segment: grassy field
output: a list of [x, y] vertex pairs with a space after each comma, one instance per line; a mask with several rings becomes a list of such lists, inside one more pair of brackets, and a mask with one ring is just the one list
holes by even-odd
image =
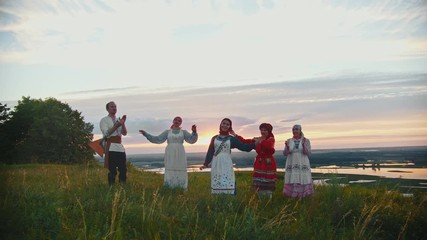
[[314, 196], [303, 199], [293, 199], [282, 196], [283, 175], [277, 185], [278, 189], [271, 200], [261, 200], [250, 190], [251, 178], [248, 172], [236, 172], [238, 191], [236, 196], [211, 196], [210, 191], [210, 175], [206, 173], [194, 173], [189, 175], [189, 188], [188, 192], [162, 187], [163, 176], [154, 173], [142, 172], [129, 165], [128, 180], [126, 185], [108, 186], [106, 177], [107, 171], [94, 162], [82, 165], [0, 165], [0, 172], [0, 239], [250, 239], [427, 239], [427, 193], [416, 191], [413, 197], [403, 197], [391, 183], [383, 185], [377, 184], [366, 187], [340, 186], [336, 184], [316, 187]]

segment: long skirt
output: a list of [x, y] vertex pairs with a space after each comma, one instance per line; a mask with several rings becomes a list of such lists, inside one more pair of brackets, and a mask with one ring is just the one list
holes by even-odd
[[314, 192], [313, 182], [312, 178], [310, 165], [308, 157], [300, 152], [295, 152], [288, 155], [286, 162], [286, 167], [284, 179], [284, 185], [283, 192], [286, 196], [293, 197], [305, 197], [313, 194]]
[[183, 145], [179, 143], [171, 143], [166, 146], [165, 152], [165, 157], [164, 162], [165, 166], [164, 183], [165, 186], [182, 188], [186, 190], [188, 186], [187, 160], [186, 154]]
[[236, 185], [235, 182], [235, 176], [231, 156], [229, 153], [221, 153], [213, 158], [211, 168], [211, 194], [235, 194]]
[[273, 191], [276, 189], [277, 173], [276, 162], [273, 156], [261, 157], [257, 156], [254, 163], [254, 167], [252, 188], [257, 191]]

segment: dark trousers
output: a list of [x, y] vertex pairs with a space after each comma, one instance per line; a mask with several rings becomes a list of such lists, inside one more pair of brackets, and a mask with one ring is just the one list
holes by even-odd
[[121, 183], [125, 183], [127, 178], [126, 174], [127, 170], [126, 163], [126, 156], [125, 152], [119, 152], [109, 151], [109, 166], [108, 180], [109, 184], [114, 184], [117, 173], [117, 169], [119, 173], [119, 180]]

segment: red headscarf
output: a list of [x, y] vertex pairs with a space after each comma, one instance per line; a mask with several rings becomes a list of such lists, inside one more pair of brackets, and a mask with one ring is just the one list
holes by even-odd
[[219, 129], [219, 133], [222, 135], [229, 135], [230, 133], [231, 130], [232, 132], [232, 122], [229, 118], [225, 118], [220, 122], [222, 123], [224, 121], [228, 121], [230, 123], [230, 127], [229, 127], [228, 131], [222, 131], [221, 129], [221, 125], [220, 123]]
[[[176, 119], [180, 119], [182, 124], [182, 118], [180, 116], [176, 116], [173, 120], [174, 121]], [[170, 128], [174, 128], [174, 125], [173, 122]]]
[[268, 131], [268, 135], [267, 138], [272, 137], [274, 138], [274, 136], [272, 132], [273, 128], [273, 126], [271, 124], [267, 123], [262, 123], [261, 125], [260, 123], [259, 129], [261, 130], [263, 128], [267, 130]]

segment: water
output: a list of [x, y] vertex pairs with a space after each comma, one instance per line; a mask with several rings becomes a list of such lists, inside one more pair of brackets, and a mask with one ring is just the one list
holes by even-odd
[[321, 167], [319, 168], [313, 168], [312, 171], [314, 173], [324, 173], [347, 174], [362, 175], [375, 176], [389, 178], [415, 179], [423, 180], [427, 180], [427, 168], [379, 168], [381, 169], [375, 168], [363, 168], [341, 167], [331, 168]]
[[[375, 170], [368, 168], [362, 169], [364, 168], [338, 167], [320, 167], [318, 168], [312, 168], [312, 173], [331, 174], [345, 174], [362, 175], [375, 176], [387, 178], [415, 179], [422, 180], [427, 180], [427, 168], [383, 168], [379, 170]], [[187, 172], [191, 173], [194, 172], [210, 172], [210, 168], [199, 170], [200, 165], [195, 165], [187, 168]], [[141, 168], [146, 171], [155, 172], [162, 174], [164, 174], [164, 168]], [[235, 171], [253, 171], [253, 168], [249, 167], [235, 167]], [[285, 168], [278, 168], [277, 171], [281, 173], [285, 172]]]
[[[427, 147], [394, 147], [390, 148], [343, 149], [331, 150], [314, 150], [310, 157], [310, 161], [313, 173], [353, 174], [391, 178], [414, 179], [427, 180]], [[128, 158], [133, 165], [147, 171], [152, 171], [160, 173], [164, 172], [163, 154], [140, 154], [138, 155], [129, 155]], [[234, 151], [232, 157], [236, 171], [253, 171], [252, 166], [256, 153], [253, 151], [249, 153]], [[198, 168], [203, 164], [206, 153], [187, 153], [188, 161], [188, 172], [202, 172]], [[280, 150], [277, 150], [275, 156], [279, 173], [284, 171], [286, 161]], [[209, 168], [202, 171], [203, 172], [210, 171]]]

